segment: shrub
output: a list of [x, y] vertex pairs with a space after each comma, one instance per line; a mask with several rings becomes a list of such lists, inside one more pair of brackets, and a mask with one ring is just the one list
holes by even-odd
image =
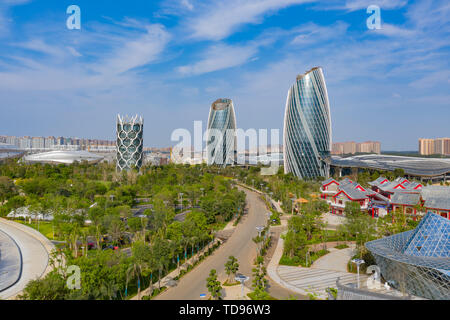
[[301, 264], [301, 261], [299, 257], [295, 256], [291, 258], [287, 257], [288, 256], [283, 255], [280, 260], [279, 263], [281, 265], [293, 266], [297, 266]]

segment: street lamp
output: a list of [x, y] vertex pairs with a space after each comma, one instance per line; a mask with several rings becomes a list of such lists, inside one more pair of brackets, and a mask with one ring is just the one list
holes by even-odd
[[250, 279], [246, 276], [242, 274], [238, 274], [237, 276], [236, 274], [235, 280], [241, 283], [241, 294], [243, 300], [244, 298], [244, 282]]
[[261, 232], [264, 230], [264, 226], [257, 226], [256, 228], [258, 232], [258, 236], [260, 237], [261, 236]]
[[[264, 226], [257, 226], [256, 228], [258, 232], [258, 236], [259, 238], [261, 237], [261, 233], [264, 229]], [[260, 245], [258, 245], [257, 248], [258, 252], [260, 251], [260, 248], [258, 248]]]
[[353, 258], [352, 263], [356, 264], [357, 268], [357, 287], [360, 288], [360, 282], [359, 271], [360, 265], [365, 263], [365, 261], [361, 259], [354, 259]]

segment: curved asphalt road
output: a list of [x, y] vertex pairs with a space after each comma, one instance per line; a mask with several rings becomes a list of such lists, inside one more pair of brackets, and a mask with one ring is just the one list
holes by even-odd
[[[12, 286], [0, 292], [0, 299], [12, 299], [24, 289], [27, 283], [31, 280], [41, 277], [47, 268], [49, 258], [47, 250], [41, 242], [26, 232], [10, 224], [0, 220], [0, 231], [2, 231], [3, 235], [7, 235], [14, 240], [22, 256], [22, 271], [17, 282], [17, 272], [10, 271], [18, 268], [17, 259], [12, 259], [9, 261], [4, 260], [4, 264], [0, 263], [0, 278], [4, 284], [9, 283], [9, 284], [14, 283]], [[15, 249], [11, 247], [8, 249], [10, 255], [15, 254], [11, 252]], [[0, 288], [1, 291], [6, 285]]]
[[20, 279], [22, 272], [22, 255], [18, 245], [9, 235], [0, 230], [0, 292], [4, 291], [9, 288], [13, 286]]
[[251, 287], [253, 262], [256, 256], [256, 245], [252, 240], [258, 233], [255, 226], [265, 225], [267, 221], [267, 210], [259, 195], [244, 188], [239, 188], [246, 192], [249, 212], [242, 219], [229, 239], [212, 254], [183, 277], [181, 279], [176, 287], [171, 288], [155, 298], [161, 300], [200, 300], [200, 294], [207, 294], [206, 280], [211, 269], [216, 269], [218, 276], [218, 280], [223, 281], [227, 278], [224, 265], [227, 261], [229, 256], [232, 255], [236, 257], [240, 266], [238, 272], [250, 277], [250, 279], [244, 284], [248, 287]]

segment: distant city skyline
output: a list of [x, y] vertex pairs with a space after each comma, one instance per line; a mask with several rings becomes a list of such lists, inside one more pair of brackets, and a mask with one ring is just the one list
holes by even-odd
[[[30, 140], [30, 143], [37, 138], [44, 139], [45, 148], [48, 148], [47, 140], [52, 139], [56, 140], [50, 144], [52, 145], [75, 145], [86, 146], [90, 145], [107, 146], [115, 146], [116, 140], [100, 139], [93, 137], [75, 137], [77, 136], [66, 137], [58, 135], [46, 136], [31, 136], [27, 135], [23, 136], [13, 136], [4, 134], [0, 134], [0, 143], [15, 145], [20, 147], [20, 142], [17, 140], [15, 144], [12, 140], [17, 139], [19, 140], [25, 138]], [[379, 141], [372, 141], [359, 142], [351, 141], [333, 142], [332, 150], [331, 154], [345, 154], [344, 148], [353, 148], [355, 151], [347, 153], [379, 153], [379, 151], [399, 151], [397, 150], [389, 150], [381, 148], [381, 145]], [[419, 138], [419, 148], [415, 150], [403, 150], [406, 152], [416, 152], [423, 155], [440, 154], [449, 154], [450, 146], [450, 138]], [[246, 151], [258, 152], [258, 149], [262, 146], [266, 146], [271, 153], [270, 147], [280, 149], [278, 152], [282, 152], [283, 144], [270, 144], [261, 144], [255, 147], [246, 146]], [[168, 145], [159, 147], [146, 145], [144, 140], [144, 150], [162, 150], [169, 151], [175, 144]], [[363, 151], [361, 148], [367, 149], [368, 148], [374, 151]], [[204, 144], [204, 151], [206, 151], [206, 141]], [[443, 145], [442, 149], [439, 149], [439, 144]], [[194, 145], [192, 145], [192, 150], [194, 150]], [[338, 152], [341, 148], [342, 152]], [[437, 150], [436, 154], [433, 150]]]
[[[332, 0], [324, 2], [312, 0], [260, 0], [259, 5], [254, 5], [254, 0], [172, 0], [112, 2], [75, 1], [81, 9], [81, 30], [67, 30], [66, 23], [68, 2], [59, 3], [39, 0], [13, 0], [0, 3], [0, 94], [1, 134], [20, 136], [79, 136], [113, 140], [115, 135], [114, 123], [116, 114], [139, 114], [148, 120], [144, 136], [145, 146], [164, 147], [174, 144], [169, 140], [174, 129], [183, 128], [193, 131], [193, 121], [201, 120], [206, 131], [209, 103], [220, 97], [228, 97], [234, 101], [239, 129], [282, 129], [286, 94], [294, 77], [315, 66], [322, 66], [327, 83], [332, 123], [332, 141], [380, 141], [384, 150], [416, 151], [419, 137], [449, 137], [448, 121], [450, 112], [448, 25], [450, 21], [450, 8], [445, 0], [417, 1]], [[368, 30], [366, 8], [373, 3], [381, 7], [381, 30]]]

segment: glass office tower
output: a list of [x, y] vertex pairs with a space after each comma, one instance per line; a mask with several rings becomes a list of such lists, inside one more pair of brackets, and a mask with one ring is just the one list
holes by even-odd
[[236, 149], [237, 145], [235, 133], [236, 127], [236, 118], [233, 103], [231, 99], [218, 99], [211, 105], [208, 121], [207, 144], [207, 161], [208, 165], [216, 164], [224, 166], [234, 164], [236, 160]]
[[134, 168], [140, 169], [143, 161], [143, 128], [144, 122], [142, 117], [135, 116], [133, 117], [123, 116], [118, 115], [117, 120], [117, 162], [116, 166], [118, 171], [127, 170]]
[[301, 179], [309, 179], [321, 176], [327, 178], [329, 177], [329, 169], [331, 145], [331, 120], [328, 96], [323, 73], [321, 67], [316, 67], [302, 75], [297, 76], [295, 84], [289, 89], [287, 97], [284, 122], [284, 167], [285, 173], [292, 173], [297, 177]]

